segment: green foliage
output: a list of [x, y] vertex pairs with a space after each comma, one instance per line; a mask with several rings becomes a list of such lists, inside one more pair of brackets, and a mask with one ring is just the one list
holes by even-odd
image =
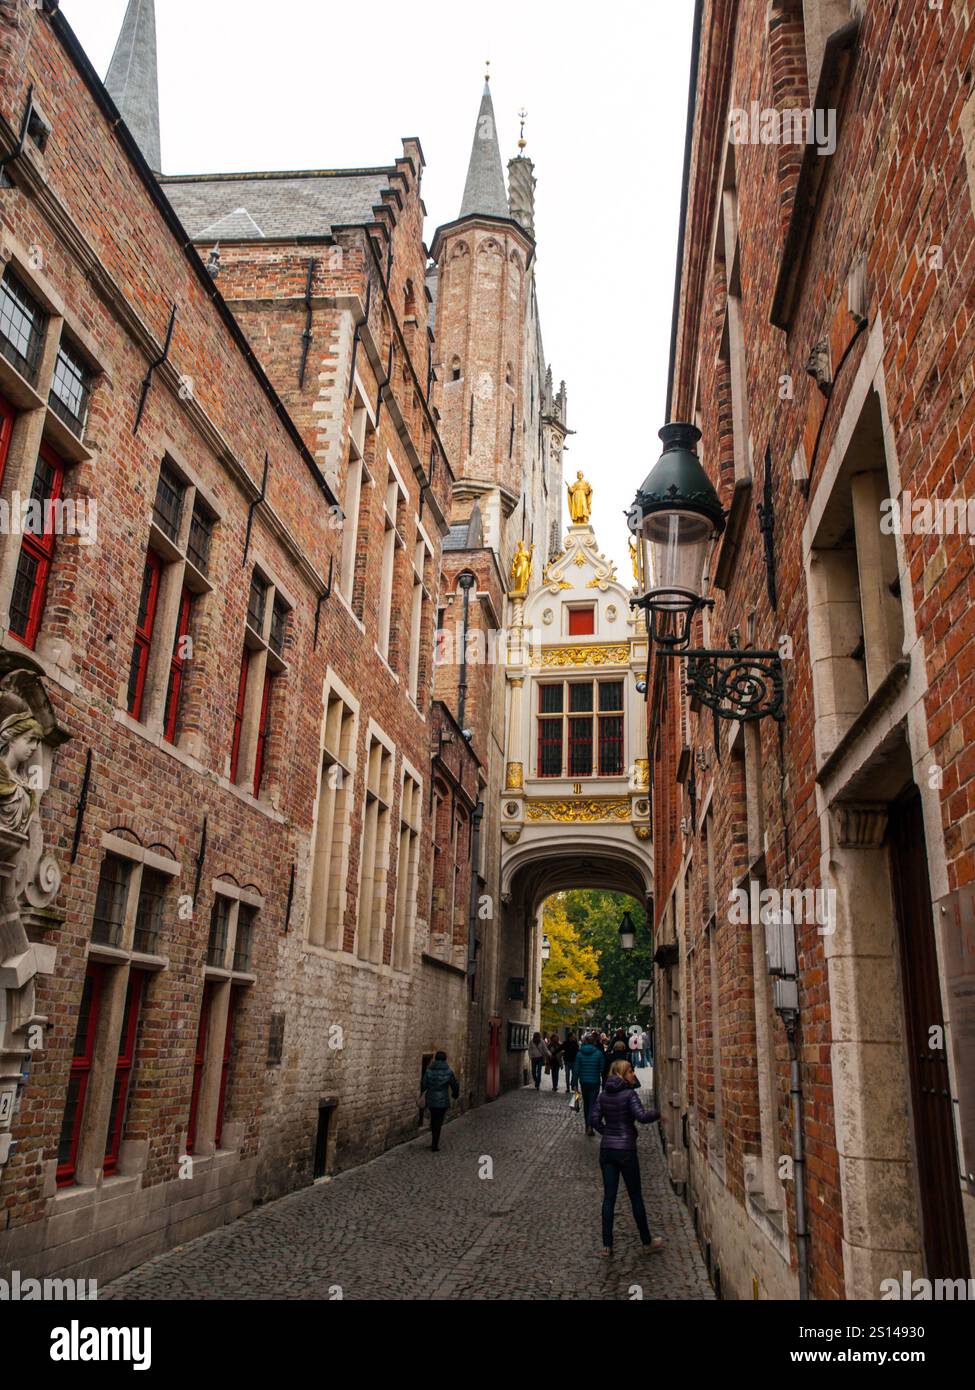
[[[574, 927], [583, 946], [591, 948], [598, 958], [598, 980], [601, 996], [592, 1014], [593, 1025], [606, 1027], [611, 1019], [613, 1029], [637, 1022], [646, 1028], [650, 1017], [650, 1001], [637, 1007], [637, 981], [652, 977], [651, 942], [643, 906], [625, 894], [606, 890], [572, 890], [559, 895], [568, 921]], [[625, 911], [630, 912], [636, 931], [636, 944], [633, 951], [623, 951], [619, 943], [619, 923]]]

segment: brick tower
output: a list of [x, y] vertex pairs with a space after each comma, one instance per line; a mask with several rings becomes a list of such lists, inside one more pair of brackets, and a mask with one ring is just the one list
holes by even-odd
[[[478, 813], [484, 816], [474, 855], [479, 906], [470, 939], [471, 1002], [467, 1074], [470, 1091], [480, 1099], [517, 1080], [522, 1054], [511, 1050], [510, 1024], [523, 1028], [535, 1001], [524, 998], [523, 940], [510, 942], [500, 907], [501, 792], [503, 785], [507, 694], [503, 663], [490, 654], [499, 648], [491, 635], [511, 625], [510, 610], [538, 587], [547, 561], [561, 550], [562, 449], [566, 433], [564, 383], [556, 395], [544, 360], [534, 284], [534, 175], [532, 162], [521, 152], [508, 163], [510, 196], [506, 189], [489, 84], [484, 82], [459, 217], [436, 230], [427, 285], [434, 303], [435, 404], [440, 413], [439, 430], [454, 473], [449, 533], [444, 542], [440, 624], [452, 634], [456, 660], [437, 666], [436, 693], [454, 713], [479, 764]], [[519, 542], [534, 549], [532, 571], [526, 585], [512, 578], [512, 561]]]
[[532, 162], [521, 153], [509, 162], [510, 199], [506, 190], [490, 88], [485, 80], [459, 217], [436, 230], [431, 253], [435, 265], [428, 282], [436, 303], [436, 402], [441, 415], [441, 433], [455, 473], [452, 522], [468, 521], [476, 504], [481, 516], [484, 544], [494, 551], [506, 575], [517, 540], [536, 544], [533, 584], [538, 582], [545, 561], [557, 550], [561, 527], [561, 454], [565, 433], [565, 391], [554, 394], [542, 351], [534, 281], [534, 178]]

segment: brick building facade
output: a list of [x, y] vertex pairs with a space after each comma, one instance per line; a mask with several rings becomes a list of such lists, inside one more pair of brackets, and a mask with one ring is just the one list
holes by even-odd
[[[445, 1047], [460, 1077], [465, 1106], [497, 1092], [501, 1019], [498, 809], [504, 750], [504, 670], [489, 661], [436, 660], [436, 632], [454, 626], [465, 597], [469, 624], [496, 650], [515, 536], [559, 530], [564, 405], [544, 367], [531, 272], [531, 177], [519, 156], [508, 205], [496, 142], [474, 154], [462, 218], [439, 233], [440, 274], [462, 235], [504, 247], [505, 293], [515, 308], [501, 329], [485, 310], [468, 345], [459, 344], [454, 292], [440, 305], [423, 240], [422, 147], [412, 138], [387, 168], [164, 178], [160, 172], [153, 5], [130, 4], [105, 90], [56, 7], [0, 3], [0, 129], [3, 302], [0, 318], [0, 496], [12, 516], [21, 499], [97, 505], [98, 534], [63, 534], [54, 520], [4, 535], [1, 559], [0, 734], [4, 901], [0, 1097], [0, 1264], [104, 1278], [296, 1186], [370, 1156], [415, 1132], [418, 1082], [430, 1053]], [[477, 368], [477, 398], [498, 405], [458, 430], [447, 397], [456, 355]]]
[[[670, 1174], [690, 1205], [715, 1283], [734, 1298], [797, 1297], [806, 1273], [812, 1298], [879, 1297], [883, 1279], [968, 1277], [973, 1217], [970, 988], [973, 964], [963, 945], [972, 879], [972, 549], [960, 529], [887, 524], [918, 501], [965, 497], [972, 481], [975, 246], [972, 67], [975, 11], [961, 0], [931, 6], [840, 0], [703, 0], [697, 7], [668, 416], [700, 427], [700, 457], [727, 511], [725, 531], [707, 566], [714, 607], [696, 618], [692, 646], [779, 650], [785, 677], [785, 721], [716, 721], [686, 685], [686, 663], [655, 656], [649, 699], [656, 884], [656, 1056]], [[804, 1172], [790, 1102], [790, 1045], [767, 960], [772, 926], [752, 904], [764, 890], [794, 896], [799, 1008], [796, 1041]], [[806, 111], [805, 142], [786, 137], [783, 117]], [[801, 1183], [806, 1229], [797, 1231], [797, 1191]]]

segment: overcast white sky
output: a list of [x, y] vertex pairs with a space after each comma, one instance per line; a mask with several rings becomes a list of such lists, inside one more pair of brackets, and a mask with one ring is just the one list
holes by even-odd
[[[623, 581], [629, 583], [624, 512], [659, 451], [656, 433], [664, 418], [693, 0], [497, 0], [426, 7], [390, 0], [337, 4], [314, 0], [157, 0], [163, 171], [168, 173], [375, 166], [393, 162], [402, 136], [419, 136], [427, 162], [422, 191], [429, 216], [424, 240], [459, 211], [486, 58], [491, 58], [491, 83], [503, 160], [516, 154], [519, 106], [528, 108], [526, 152], [536, 163], [537, 279], [545, 350], [556, 380], [566, 380], [572, 429], [565, 469], [581, 467], [594, 485], [593, 521], [601, 548], [616, 560]], [[104, 78], [125, 9], [125, 0], [61, 0], [64, 13]]]

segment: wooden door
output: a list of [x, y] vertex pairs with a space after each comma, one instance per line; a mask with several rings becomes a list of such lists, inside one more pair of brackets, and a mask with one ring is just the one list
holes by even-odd
[[969, 1278], [969, 1261], [965, 1234], [936, 949], [920, 793], [914, 786], [908, 794], [890, 806], [888, 838], [900, 949], [914, 1123], [916, 1155], [927, 1278]]

